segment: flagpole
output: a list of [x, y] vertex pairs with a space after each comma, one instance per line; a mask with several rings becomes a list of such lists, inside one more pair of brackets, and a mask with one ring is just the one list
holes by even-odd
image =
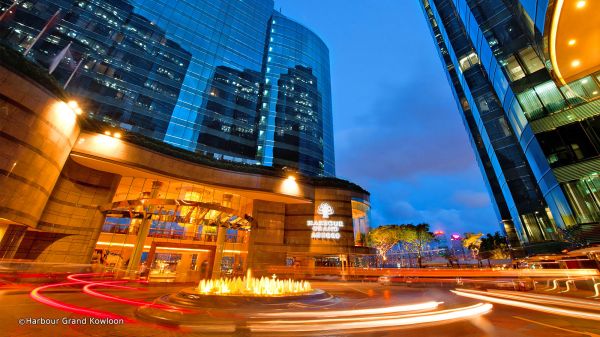
[[12, 11], [14, 10], [17, 5], [18, 5], [17, 0], [14, 0], [13, 4], [4, 12], [0, 15], [0, 22], [2, 22], [6, 16], [13, 13]]
[[84, 55], [80, 60], [64, 85], [63, 88], [64, 89], [66, 90], [67, 87], [74, 76], [78, 70], [83, 61], [84, 61], [85, 57]]
[[56, 13], [50, 18], [46, 24], [34, 39], [34, 40], [28, 47], [23, 54], [23, 56], [25, 56], [30, 52], [32, 48], [38, 41], [41, 37], [50, 27], [54, 22], [59, 14], [61, 10], [62, 9], [58, 9]]

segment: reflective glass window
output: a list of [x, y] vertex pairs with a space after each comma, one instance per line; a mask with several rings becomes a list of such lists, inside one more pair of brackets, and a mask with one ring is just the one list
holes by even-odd
[[544, 64], [538, 56], [534, 49], [531, 46], [519, 51], [519, 55], [524, 65], [529, 73], [532, 73], [543, 68], [544, 68]]
[[507, 72], [511, 81], [515, 81], [525, 77], [525, 73], [522, 68], [517, 59], [515, 56], [511, 55], [505, 61], [505, 67], [507, 70]]

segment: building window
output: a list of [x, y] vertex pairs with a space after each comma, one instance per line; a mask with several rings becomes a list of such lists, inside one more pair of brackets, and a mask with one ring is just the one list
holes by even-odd
[[529, 73], [532, 73], [541, 69], [544, 68], [544, 64], [537, 55], [535, 51], [531, 46], [519, 51], [519, 55], [524, 65]]
[[511, 56], [506, 59], [505, 62], [506, 63], [505, 67], [507, 70], [509, 77], [513, 82], [522, 78], [525, 77], [525, 73], [523, 70], [516, 57], [511, 55]]
[[534, 90], [531, 89], [517, 95], [517, 99], [521, 106], [526, 116], [530, 119], [535, 119], [544, 116], [544, 109], [542, 104]]
[[598, 176], [594, 174], [576, 181], [572, 181], [567, 183], [562, 184], [563, 189], [576, 215], [578, 223], [587, 223], [600, 221], [599, 196], [600, 180]]
[[463, 72], [470, 68], [470, 67], [474, 65], [479, 64], [479, 59], [476, 53], [474, 53], [474, 52], [470, 54], [461, 58], [459, 61], [461, 71]]

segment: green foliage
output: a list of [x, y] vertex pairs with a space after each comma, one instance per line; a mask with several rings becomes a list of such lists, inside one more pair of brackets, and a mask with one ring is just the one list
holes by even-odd
[[480, 247], [482, 242], [481, 237], [484, 235], [481, 233], [465, 233], [464, 238], [462, 242], [463, 247], [467, 248], [468, 249], [472, 252], [474, 258], [481, 259], [479, 252], [480, 252]]
[[34, 82], [43, 87], [61, 99], [66, 100], [68, 96], [67, 94], [53, 76], [49, 75], [47, 69], [25, 58], [22, 54], [8, 46], [0, 44], [0, 64], [13, 72], [30, 79]]
[[408, 224], [399, 226], [403, 228], [403, 235], [400, 241], [405, 251], [411, 252], [416, 254], [419, 266], [422, 267], [422, 253], [425, 249], [427, 245], [435, 240], [435, 236], [430, 230], [429, 224], [423, 223], [416, 225]]
[[385, 257], [388, 251], [402, 239], [404, 235], [404, 228], [398, 225], [384, 225], [376, 228], [370, 231], [367, 237], [368, 244], [372, 247], [376, 248], [379, 256], [385, 260]]
[[488, 234], [481, 238], [480, 252], [481, 258], [496, 259], [510, 259], [510, 251], [508, 246], [506, 237], [501, 235], [499, 232], [495, 232], [494, 235]]

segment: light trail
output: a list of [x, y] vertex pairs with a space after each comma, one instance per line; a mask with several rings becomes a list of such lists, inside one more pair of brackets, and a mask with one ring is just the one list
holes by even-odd
[[131, 322], [128, 318], [107, 312], [93, 310], [77, 306], [71, 305], [66, 303], [51, 299], [41, 294], [42, 291], [47, 289], [65, 286], [80, 285], [80, 282], [66, 282], [64, 283], [60, 283], [41, 286], [34, 289], [30, 292], [30, 297], [34, 300], [54, 308], [79, 314], [84, 315], [100, 318], [122, 319], [126, 322]]
[[528, 293], [519, 293], [510, 291], [500, 290], [493, 290], [491, 289], [487, 291], [497, 296], [506, 296], [519, 297], [525, 300], [529, 299], [530, 302], [534, 300], [538, 303], [544, 303], [577, 308], [595, 310], [600, 311], [600, 303], [595, 302], [588, 300], [570, 298], [566, 298], [561, 296], [555, 296], [542, 294]]
[[[518, 300], [513, 300], [498, 298], [503, 296], [493, 297], [499, 295], [486, 292], [473, 290], [450, 290], [457, 295], [486, 301], [533, 310], [564, 316], [594, 320], [600, 320], [600, 314], [574, 310], [558, 308], [520, 301]], [[518, 296], [510, 296], [514, 298]]]
[[389, 314], [400, 312], [432, 310], [437, 308], [437, 307], [444, 302], [440, 302], [428, 301], [430, 302], [426, 302], [408, 305], [366, 309], [349, 310], [327, 311], [322, 310], [316, 311], [292, 312], [261, 313], [254, 317], [317, 317], [315, 316], [324, 317], [346, 317], [366, 315]]
[[[131, 305], [140, 306], [146, 306], [163, 309], [168, 311], [187, 312], [194, 312], [191, 310], [189, 310], [166, 305], [158, 304], [151, 302], [141, 301], [137, 300], [133, 300], [121, 297], [110, 295], [96, 291], [91, 289], [92, 287], [101, 286], [108, 286], [112, 287], [113, 285], [102, 283], [92, 283], [86, 284], [83, 288], [83, 292], [91, 296], [109, 300], [112, 301]], [[119, 287], [122, 288], [137, 289], [130, 287]]]
[[292, 331], [296, 332], [305, 331], [343, 331], [361, 329], [398, 327], [402, 326], [429, 323], [437, 323], [445, 321], [451, 321], [479, 316], [490, 312], [493, 306], [488, 303], [479, 303], [468, 307], [444, 310], [431, 313], [408, 314], [402, 315], [376, 317], [370, 316], [366, 316], [353, 319], [349, 318], [331, 319], [295, 320], [282, 320], [251, 322], [247, 325], [252, 332], [279, 332]]

